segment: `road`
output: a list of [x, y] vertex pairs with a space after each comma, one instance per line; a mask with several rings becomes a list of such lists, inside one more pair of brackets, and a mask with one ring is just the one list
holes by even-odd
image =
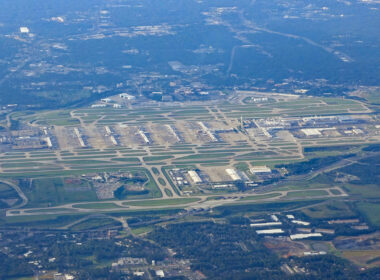
[[14, 209], [21, 208], [25, 206], [28, 202], [28, 198], [26, 196], [22, 191], [19, 186], [9, 181], [8, 181], [1, 179], [0, 178], [0, 183], [2, 183], [11, 186], [18, 194], [22, 201], [21, 203], [17, 205], [12, 207]]
[[[187, 202], [169, 205], [165, 204], [157, 206], [140, 206], [128, 205], [128, 203], [139, 202], [143, 201], [145, 202], [162, 200], [162, 198], [151, 199], [147, 200], [123, 200], [117, 201], [111, 200], [86, 203], [73, 203], [61, 205], [53, 207], [43, 208], [34, 208], [14, 209], [6, 211], [6, 216], [26, 216], [55, 214], [72, 214], [95, 213], [103, 213], [119, 211], [151, 210], [155, 210], [173, 208], [183, 208], [187, 210], [196, 209], [209, 209], [224, 205], [240, 203], [241, 204], [247, 203], [249, 200], [242, 201], [241, 199], [247, 197], [253, 197], [252, 202], [268, 202], [281, 200], [282, 201], [287, 201], [292, 200], [285, 197], [289, 194], [288, 193], [301, 191], [299, 190], [284, 190], [282, 191], [274, 191], [265, 193], [265, 195], [278, 194], [278, 196], [265, 198], [260, 198], [261, 192], [260, 194], [252, 193], [237, 193], [225, 195], [199, 196], [193, 196], [190, 198], [198, 198], [198, 201], [186, 203]], [[303, 197], [305, 199], [313, 198], [344, 197], [348, 195], [339, 187], [310, 189], [306, 191], [327, 191], [326, 195], [319, 196]], [[96, 204], [103, 204], [106, 203], [111, 203], [115, 205], [108, 208], [96, 208]], [[95, 207], [91, 209], [77, 207], [84, 207], [89, 204], [94, 205]], [[335, 194], [330, 191], [333, 190], [338, 190], [341, 194]], [[169, 198], [166, 200], [176, 200], [176, 198]], [[209, 199], [214, 197], [219, 199]], [[258, 198], [255, 200], [255, 195]]]

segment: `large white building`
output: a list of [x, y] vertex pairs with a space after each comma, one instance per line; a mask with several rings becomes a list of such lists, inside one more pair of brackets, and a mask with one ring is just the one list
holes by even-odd
[[308, 238], [313, 237], [322, 237], [322, 234], [320, 233], [308, 233], [306, 234], [296, 234], [290, 235], [290, 239], [292, 240], [296, 240]]
[[30, 31], [28, 27], [20, 27], [20, 32], [23, 33], [29, 33]]
[[236, 171], [235, 169], [229, 169], [231, 168], [225, 170], [227, 174], [231, 177], [233, 181], [237, 181], [242, 180], [242, 179]]
[[255, 166], [251, 168], [250, 171], [252, 174], [263, 173], [271, 173], [271, 169], [269, 167], [265, 166]]
[[280, 234], [285, 232], [281, 229], [267, 229], [265, 230], [257, 230], [256, 233], [259, 234]]
[[202, 183], [202, 180], [196, 171], [192, 170], [188, 171], [188, 173], [192, 181], [197, 184], [198, 183]]
[[130, 100], [134, 100], [135, 98], [136, 97], [127, 93], [121, 93], [119, 96], [120, 98]]
[[282, 225], [282, 223], [280, 222], [267, 222], [265, 223], [253, 223], [249, 225], [252, 227], [262, 227], [273, 226]]

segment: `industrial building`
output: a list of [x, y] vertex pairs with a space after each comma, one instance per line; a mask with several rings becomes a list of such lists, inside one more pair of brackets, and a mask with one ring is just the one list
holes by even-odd
[[229, 168], [225, 170], [229, 176], [230, 176], [233, 181], [237, 181], [242, 180], [242, 179], [236, 171], [237, 170]]
[[273, 226], [282, 225], [282, 222], [268, 222], [264, 223], [254, 223], [250, 224], [250, 227], [262, 227]]
[[204, 133], [210, 138], [212, 142], [218, 142], [218, 140], [215, 136], [213, 132], [210, 131], [210, 130], [203, 122], [199, 121], [198, 123]]
[[265, 166], [255, 166], [251, 168], [250, 171], [253, 174], [270, 173], [271, 173], [271, 169], [269, 167]]
[[257, 230], [256, 233], [260, 235], [263, 234], [280, 234], [285, 232], [281, 229], [268, 229], [266, 230]]
[[86, 145], [84, 141], [78, 128], [76, 126], [74, 129], [75, 136], [76, 135], [79, 142], [80, 146], [84, 148], [85, 146], [86, 148]]
[[301, 234], [294, 234], [290, 235], [290, 239], [292, 240], [296, 240], [309, 238], [314, 237], [322, 237], [322, 234], [320, 233], [303, 233]]
[[119, 97], [123, 99], [129, 100], [133, 100], [136, 99], [135, 96], [133, 96], [127, 93], [123, 93], [119, 94]]
[[165, 125], [168, 130], [175, 138], [178, 142], [182, 142], [182, 140], [179, 136], [177, 132], [173, 127], [172, 125], [168, 124]]
[[23, 33], [29, 33], [30, 31], [28, 27], [20, 27], [20, 32]]
[[202, 180], [196, 171], [192, 170], [191, 170], [187, 172], [189, 173], [188, 174], [193, 182], [196, 184], [202, 183]]
[[292, 220], [291, 222], [295, 224], [307, 226], [311, 224], [308, 222], [297, 220]]
[[315, 128], [310, 128], [306, 129], [301, 129], [302, 132], [307, 136], [321, 136], [321, 133], [319, 129]]
[[139, 129], [138, 132], [138, 133], [141, 137], [145, 143], [146, 144], [151, 144], [151, 142], [147, 135], [143, 130]]

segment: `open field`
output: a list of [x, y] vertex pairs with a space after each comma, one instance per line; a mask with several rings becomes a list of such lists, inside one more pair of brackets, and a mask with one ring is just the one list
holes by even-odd
[[369, 220], [372, 225], [379, 227], [380, 225], [380, 217], [379, 215], [380, 211], [380, 207], [379, 203], [372, 203], [360, 202], [357, 204], [359, 211], [361, 211], [364, 216]]
[[379, 266], [380, 260], [380, 250], [350, 250], [346, 251], [343, 251], [342, 254], [343, 257], [348, 259], [357, 265], [363, 266], [366, 267], [374, 267]]
[[355, 216], [355, 214], [345, 202], [339, 201], [333, 200], [335, 201], [329, 201], [323, 204], [316, 206], [304, 209], [301, 211], [309, 217], [315, 219], [342, 218]]
[[288, 193], [287, 198], [301, 198], [317, 196], [323, 196], [327, 195], [327, 192], [323, 190], [310, 190], [306, 191], [297, 191]]
[[69, 184], [65, 183], [65, 178], [47, 178], [35, 179], [31, 182], [32, 186], [30, 190], [25, 190], [25, 194], [26, 194], [29, 200], [28, 207], [39, 206], [53, 206], [61, 204], [66, 202], [77, 201], [86, 201], [97, 200], [95, 193], [91, 187], [86, 181], [81, 181], [77, 183], [73, 184]]

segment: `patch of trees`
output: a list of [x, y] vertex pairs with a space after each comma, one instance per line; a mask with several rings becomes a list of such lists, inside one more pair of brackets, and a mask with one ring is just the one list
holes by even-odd
[[375, 156], [376, 157], [372, 157], [364, 159], [360, 161], [362, 163], [357, 163], [347, 166], [343, 168], [339, 169], [339, 171], [353, 175], [358, 177], [360, 179], [356, 180], [353, 180], [352, 183], [356, 184], [360, 184], [364, 185], [369, 184], [375, 184], [379, 185], [380, 179], [380, 174], [379, 170], [380, 162], [380, 158]]
[[192, 262], [192, 269], [199, 270], [211, 279], [236, 279], [235, 275], [239, 274], [244, 274], [248, 271], [257, 276], [264, 275], [283, 275], [279, 268], [280, 264], [278, 257], [257, 241], [257, 237], [254, 229], [228, 224], [219, 224], [206, 222], [204, 223], [190, 223], [174, 224], [170, 225], [165, 228], [160, 228], [149, 234], [149, 237], [160, 245], [171, 248], [177, 253], [177, 257], [190, 259]]
[[380, 150], [380, 144], [372, 144], [368, 146], [363, 148], [362, 150], [364, 151], [375, 152], [379, 152]]
[[[199, 223], [185, 223], [168, 225], [162, 228], [157, 228], [152, 232], [148, 234], [148, 238], [165, 247], [171, 248], [175, 251], [178, 258], [186, 258], [191, 260], [193, 270], [199, 270], [210, 279], [303, 279], [339, 279], [379, 279], [380, 269], [361, 271], [346, 260], [332, 255], [315, 256], [298, 258], [281, 259], [263, 245], [261, 237], [256, 235], [255, 230], [249, 227], [231, 224], [221, 224], [209, 222], [201, 222]], [[297, 266], [305, 269], [305, 273], [287, 275], [281, 270], [281, 266], [285, 261], [292, 267]]]
[[288, 175], [295, 175], [306, 174], [313, 170], [323, 168], [323, 167], [331, 165], [340, 161], [340, 160], [354, 156], [354, 154], [346, 154], [348, 155], [331, 156], [320, 158], [314, 158], [307, 161], [300, 162], [288, 164], [281, 164], [274, 166], [277, 168], [285, 168], [287, 169], [289, 173]]
[[129, 196], [145, 195], [149, 193], [149, 190], [145, 189], [141, 190], [130, 190], [125, 187], [126, 186], [122, 186], [120, 187], [114, 191], [114, 195], [116, 198], [121, 200], [124, 199]]
[[16, 258], [12, 258], [0, 252], [0, 279], [8, 279], [12, 277], [21, 277], [34, 275], [31, 267], [28, 263], [23, 260], [18, 259]]
[[135, 174], [132, 178], [126, 177], [121, 178], [120, 181], [124, 183], [125, 184], [137, 184], [141, 185], [145, 183], [148, 179], [143, 175], [144, 176], [139, 176]]
[[165, 257], [165, 253], [163, 252], [162, 248], [147, 241], [139, 239], [128, 239], [123, 241], [128, 243], [128, 247], [115, 245], [115, 240], [91, 240], [82, 242], [81, 246], [70, 242], [65, 242], [54, 244], [52, 244], [48, 255], [57, 256], [56, 264], [60, 269], [65, 268], [70, 268], [74, 267], [79, 268], [85, 267], [93, 264], [93, 262], [85, 257], [92, 256], [97, 262], [101, 262], [111, 260], [115, 260], [120, 257], [124, 257], [128, 256], [142, 258], [146, 258], [149, 260], [155, 259], [156, 260], [161, 260]]
[[10, 130], [16, 131], [14, 130], [19, 130], [20, 126], [20, 121], [18, 120], [16, 120], [12, 118], [10, 118]]
[[291, 259], [299, 266], [305, 268], [308, 274], [307, 276], [299, 279], [333, 279], [337, 280], [358, 279], [379, 279], [380, 275], [380, 268], [365, 271], [361, 272], [358, 268], [352, 265], [352, 264], [345, 260], [332, 255], [325, 255], [323, 256], [317, 256], [297, 258]]
[[147, 216], [143, 215], [145, 216], [134, 217], [128, 218], [127, 221], [129, 226], [133, 228], [137, 224], [139, 224], [145, 222], [150, 222], [156, 220], [160, 218], [159, 216]]
[[[33, 252], [27, 261], [35, 260], [39, 260], [45, 269], [52, 270], [56, 270], [61, 272], [68, 271], [75, 271], [79, 273], [79, 279], [122, 279], [116, 278], [115, 274], [109, 272], [110, 266], [97, 271], [96, 263], [101, 263], [115, 261], [121, 257], [129, 257], [146, 258], [149, 262], [152, 260], [163, 260], [167, 255], [166, 251], [159, 246], [149, 241], [131, 237], [117, 240], [124, 244], [121, 246], [116, 244], [114, 239], [92, 239], [94, 233], [56, 233], [52, 232], [44, 235], [38, 234], [25, 238], [25, 234], [15, 234], [19, 239], [22, 238], [22, 246], [17, 246], [21, 243], [15, 237], [15, 242], [6, 245], [11, 249], [13, 256], [19, 256], [25, 253], [27, 248]], [[11, 277], [19, 277], [32, 275], [33, 271], [29, 264], [22, 258], [15, 257], [11, 258], [4, 254], [0, 253], [0, 279], [8, 279]], [[54, 262], [48, 262], [51, 257], [57, 258]], [[99, 273], [95, 278], [93, 273]]]
[[227, 218], [227, 219], [230, 224], [241, 225], [246, 225], [250, 224], [250, 220], [248, 218], [241, 216], [231, 216]]
[[118, 272], [110, 272], [108, 267], [104, 268], [87, 268], [89, 269], [78, 271], [80, 272], [76, 274], [76, 279], [80, 280], [97, 279], [116, 280], [123, 279], [122, 275]]

